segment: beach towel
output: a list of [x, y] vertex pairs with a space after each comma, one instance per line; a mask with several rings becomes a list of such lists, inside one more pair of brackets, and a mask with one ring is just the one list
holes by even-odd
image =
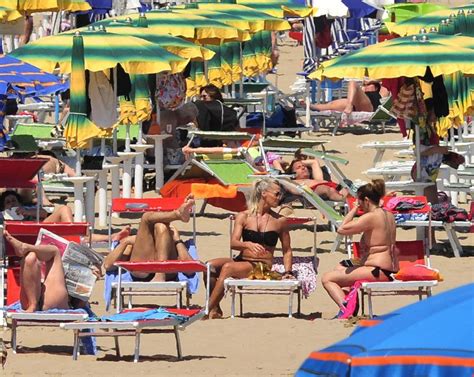
[[[308, 298], [311, 293], [315, 291], [316, 287], [316, 272], [314, 268], [313, 259], [312, 257], [293, 257], [292, 271], [297, 280], [301, 281], [302, 293], [305, 298]], [[272, 270], [283, 274], [285, 270], [282, 257], [275, 257], [273, 260]]]
[[237, 187], [232, 185], [230, 186], [223, 186], [219, 184], [211, 184], [193, 183], [191, 186], [191, 193], [194, 194], [195, 198], [202, 199], [213, 198], [217, 197], [226, 198], [235, 198], [237, 195]]
[[182, 323], [187, 322], [188, 317], [173, 313], [163, 308], [158, 308], [145, 311], [132, 311], [120, 313], [109, 316], [103, 316], [99, 319], [102, 321], [125, 322], [151, 320], [175, 319]]

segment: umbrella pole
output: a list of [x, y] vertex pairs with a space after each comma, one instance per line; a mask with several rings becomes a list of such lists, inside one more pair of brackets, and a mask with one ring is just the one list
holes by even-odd
[[[416, 168], [416, 181], [419, 182], [421, 178], [421, 168], [420, 163], [421, 159], [420, 144], [420, 132], [419, 125], [415, 123], [415, 148]], [[407, 119], [408, 125], [411, 121]]]
[[59, 99], [59, 95], [60, 94], [56, 93], [54, 99], [55, 117], [55, 126], [58, 127], [59, 123], [60, 112]]
[[240, 61], [241, 71], [241, 77], [239, 87], [239, 97], [242, 98], [243, 98], [243, 85], [244, 75], [243, 56], [243, 43], [241, 42], [240, 41], [239, 46]]
[[[117, 79], [118, 81], [117, 73], [117, 69], [115, 66], [113, 69], [114, 90], [114, 96], [115, 102], [114, 104], [116, 110], [118, 106], [117, 97]], [[116, 126], [113, 130], [113, 155], [117, 155], [118, 149], [117, 142], [118, 134], [117, 136], [118, 131]]]
[[80, 149], [77, 149], [76, 152], [76, 167], [75, 165], [76, 176], [80, 176], [82, 175], [81, 168], [80, 153]]
[[130, 124], [127, 124], [126, 127], [126, 133], [125, 148], [125, 152], [129, 152], [131, 151], [130, 146]]

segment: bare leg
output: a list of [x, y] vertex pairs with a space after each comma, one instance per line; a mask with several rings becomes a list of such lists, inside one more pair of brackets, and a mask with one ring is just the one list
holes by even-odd
[[65, 284], [64, 273], [61, 256], [57, 247], [50, 245], [39, 245], [37, 246], [24, 243], [15, 238], [5, 231], [4, 234], [5, 238], [12, 246], [16, 255], [24, 258], [22, 265], [21, 288], [24, 293], [20, 295], [26, 300], [22, 303], [27, 311], [35, 311], [41, 296], [41, 272], [38, 262], [46, 262], [46, 275], [44, 283], [44, 309], [56, 308], [61, 309], [68, 308], [68, 296]]
[[155, 260], [155, 249], [156, 251], [154, 229], [156, 223], [171, 223], [172, 221], [179, 220], [186, 222], [190, 220], [190, 210], [194, 204], [194, 200], [192, 196], [188, 196], [182, 206], [177, 210], [170, 212], [147, 212], [142, 216], [138, 230], [136, 240], [130, 260], [131, 261], [144, 261]]
[[[223, 265], [227, 263], [233, 262], [233, 259], [229, 258], [217, 258], [209, 261], [211, 267], [210, 284], [210, 292], [212, 293], [216, 284], [221, 271]], [[213, 308], [212, 314], [210, 311], [210, 317], [213, 318], [222, 317], [223, 312], [218, 303], [214, 309]], [[204, 279], [205, 286], [207, 283], [206, 279]]]
[[329, 200], [334, 201], [343, 201], [345, 200], [345, 196], [341, 194], [336, 190], [331, 187], [323, 185], [319, 185], [321, 186], [316, 187], [315, 192], [319, 195], [325, 195]]
[[252, 264], [249, 262], [239, 262], [231, 261], [222, 265], [221, 271], [212, 291], [210, 296], [209, 309], [209, 317], [210, 319], [219, 317], [216, 312], [220, 302], [224, 295], [224, 280], [229, 277], [238, 278], [244, 278], [248, 276], [252, 269]]
[[312, 110], [321, 111], [331, 110], [332, 111], [338, 111], [342, 112], [345, 110], [349, 103], [348, 99], [338, 99], [336, 100], [322, 104], [311, 104], [310, 107]]
[[[132, 226], [128, 225], [124, 227], [120, 230], [120, 231], [113, 234], [112, 235], [112, 241], [119, 241], [129, 236], [130, 235], [131, 227]], [[104, 234], [92, 234], [91, 238], [92, 242], [107, 242], [110, 240], [109, 239], [108, 235]]]
[[358, 84], [358, 83], [354, 81], [350, 81], [348, 87], [348, 92], [346, 108], [343, 110], [346, 114], [350, 114], [355, 108], [355, 111], [363, 111], [370, 112], [374, 111], [373, 107], [368, 97], [362, 89]]
[[360, 267], [351, 267], [343, 270], [339, 269], [324, 274], [322, 278], [322, 283], [329, 295], [338, 306], [341, 309], [343, 306], [345, 295], [343, 288], [351, 286], [354, 282], [358, 280], [381, 281], [388, 281], [388, 278], [384, 274], [380, 274], [380, 278], [375, 278], [372, 274], [374, 267], [362, 266]]
[[71, 208], [65, 205], [63, 205], [52, 211], [54, 212], [43, 220], [45, 222], [51, 223], [52, 222], [73, 222], [73, 216]]
[[[154, 227], [154, 233], [155, 255], [154, 260], [158, 261], [175, 260], [177, 259], [177, 252], [168, 224], [158, 223]], [[166, 281], [166, 273], [156, 273], [154, 280], [157, 281]]]

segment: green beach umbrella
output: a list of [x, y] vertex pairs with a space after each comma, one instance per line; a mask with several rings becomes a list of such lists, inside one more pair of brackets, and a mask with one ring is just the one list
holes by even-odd
[[474, 10], [474, 4], [466, 5], [440, 10], [428, 13], [421, 16], [411, 18], [407, 20], [395, 24], [387, 23], [387, 26], [390, 32], [403, 36], [418, 34], [422, 28], [428, 30], [439, 25], [441, 21], [450, 18], [455, 18], [457, 13], [462, 11], [467, 12], [470, 10]]
[[147, 27], [147, 19], [143, 17], [146, 27], [139, 27], [138, 22], [133, 22], [132, 20], [122, 21], [116, 20], [107, 25], [107, 30], [115, 34], [131, 36], [143, 39], [149, 42], [159, 46], [174, 54], [187, 59], [199, 59], [208, 60], [212, 58], [214, 54], [211, 50], [184, 39], [167, 34], [158, 34]]
[[458, 71], [467, 74], [474, 74], [473, 50], [468, 42], [474, 40], [470, 37], [442, 36], [427, 34], [393, 39], [361, 49], [353, 53], [333, 59], [323, 64], [308, 77], [315, 79], [328, 78], [369, 78], [374, 79], [423, 76], [428, 66], [431, 70], [434, 76], [453, 73]]
[[137, 122], [142, 122], [151, 118], [152, 108], [150, 98], [150, 93], [148, 83], [148, 75], [131, 74], [130, 78], [132, 86], [131, 95], [131, 99], [134, 105], [137, 119]]
[[[81, 31], [84, 47], [84, 53], [85, 69], [96, 72], [112, 68], [120, 64], [127, 73], [156, 73], [164, 71], [181, 72], [189, 61], [169, 52], [165, 49], [143, 39], [131, 36], [119, 35], [103, 30], [95, 30], [91, 26], [91, 30]], [[14, 50], [11, 55], [52, 73], [58, 64], [60, 73], [69, 73], [71, 69], [71, 52], [75, 31], [44, 37]]]
[[199, 94], [199, 89], [204, 86], [208, 84], [208, 82], [205, 76], [204, 66], [203, 62], [197, 61], [191, 61], [190, 66], [190, 70], [189, 77], [186, 78], [187, 90], [187, 97], [191, 97]]
[[169, 34], [175, 36], [182, 37], [190, 40], [197, 41], [202, 44], [220, 44], [223, 40], [232, 41], [244, 41], [250, 38], [248, 31], [241, 30], [221, 22], [193, 14], [185, 14], [179, 13], [166, 9], [160, 9], [147, 12], [143, 15], [138, 14], [129, 14], [97, 22], [94, 24], [105, 25], [112, 23], [114, 19], [123, 21], [128, 19], [137, 20], [141, 17], [145, 17], [149, 28], [151, 32], [161, 34]]
[[232, 17], [236, 18], [239, 20], [243, 20], [249, 23], [250, 32], [253, 33], [264, 30], [273, 31], [281, 31], [288, 30], [292, 27], [287, 21], [256, 10], [246, 6], [238, 4], [212, 3], [196, 3], [200, 10], [206, 10], [220, 13], [226, 15], [220, 17], [229, 17], [227, 22], [232, 22]]
[[235, 3], [249, 7], [278, 18], [284, 18], [285, 16], [302, 17], [315, 16], [318, 9], [309, 7], [295, 1], [291, 0], [235, 0]]
[[106, 131], [98, 127], [87, 118], [86, 85], [85, 74], [84, 49], [83, 38], [78, 32], [73, 38], [71, 58], [70, 97], [70, 113], [66, 122], [64, 134], [68, 148], [85, 148], [91, 138], [106, 136]]
[[442, 10], [447, 8], [447, 6], [439, 4], [427, 3], [399, 3], [386, 5], [384, 7], [388, 13], [388, 20], [392, 22], [397, 22], [397, 23], [422, 15], [435, 11]]
[[207, 45], [215, 54], [213, 58], [207, 62], [207, 71], [208, 83], [215, 85], [220, 88], [224, 85], [223, 81], [228, 81], [225, 78], [225, 72], [222, 66], [221, 53], [221, 46], [211, 45]]

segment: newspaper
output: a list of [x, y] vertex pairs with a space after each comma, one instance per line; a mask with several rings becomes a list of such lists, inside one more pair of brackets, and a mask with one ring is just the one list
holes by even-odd
[[62, 260], [68, 294], [83, 301], [87, 301], [91, 295], [97, 276], [93, 273], [92, 268], [96, 267], [100, 270], [103, 260], [102, 256], [90, 248], [84, 245], [69, 241], [45, 229], [41, 228], [38, 234], [36, 245], [53, 245], [57, 247], [62, 255]]

